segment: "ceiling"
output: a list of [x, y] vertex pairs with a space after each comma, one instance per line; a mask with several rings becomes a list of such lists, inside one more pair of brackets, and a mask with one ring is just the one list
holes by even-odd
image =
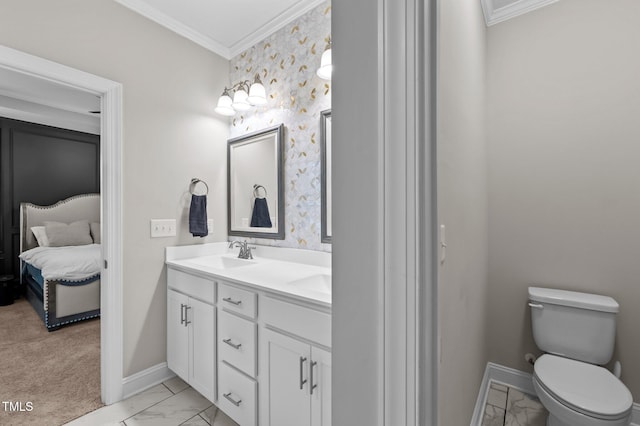
[[[229, 60], [326, 0], [114, 0], [119, 3]], [[0, 67], [0, 116], [93, 133], [99, 133], [100, 123], [99, 115], [91, 112], [100, 110], [100, 98], [92, 94]]]
[[227, 59], [230, 59], [264, 39], [287, 24], [323, 2], [323, 0], [162, 0], [114, 0], [119, 3]]
[[101, 100], [99, 96], [73, 88], [2, 67], [0, 67], [0, 116], [96, 134], [100, 132], [100, 124], [99, 112], [101, 104]]

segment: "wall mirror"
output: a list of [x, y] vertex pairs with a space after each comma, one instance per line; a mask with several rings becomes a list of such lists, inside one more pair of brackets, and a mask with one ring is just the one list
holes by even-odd
[[274, 239], [284, 239], [284, 202], [283, 179], [283, 154], [284, 124], [232, 139], [228, 141], [227, 161], [228, 171], [228, 235], [233, 236], [239, 236]]
[[331, 110], [326, 110], [321, 112], [321, 179], [321, 202], [322, 206], [321, 217], [321, 241], [324, 243], [331, 243], [332, 239], [331, 203], [332, 197], [331, 187], [332, 183], [331, 172], [331, 121]]

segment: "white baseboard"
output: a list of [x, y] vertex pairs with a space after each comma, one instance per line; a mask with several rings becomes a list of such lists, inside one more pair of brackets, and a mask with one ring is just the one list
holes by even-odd
[[[480, 426], [482, 421], [483, 412], [486, 402], [487, 389], [492, 381], [501, 383], [531, 395], [535, 395], [531, 374], [514, 369], [489, 362], [486, 367], [473, 414], [470, 426]], [[640, 426], [640, 404], [633, 403], [632, 422], [630, 426]]]
[[167, 363], [163, 362], [127, 377], [123, 378], [123, 398], [125, 399], [131, 396], [163, 382], [175, 376], [175, 374], [167, 367]]

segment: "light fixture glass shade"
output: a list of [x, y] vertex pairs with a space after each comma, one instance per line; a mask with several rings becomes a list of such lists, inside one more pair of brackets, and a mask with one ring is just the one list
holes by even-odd
[[235, 93], [233, 99], [232, 107], [237, 111], [246, 111], [250, 109], [251, 105], [248, 100], [248, 94], [244, 89], [240, 88]]
[[327, 80], [331, 80], [332, 69], [331, 47], [323, 52], [321, 59], [320, 67], [317, 71], [317, 75], [321, 78]]
[[252, 84], [249, 91], [248, 100], [252, 105], [263, 105], [267, 103], [266, 95], [266, 91], [263, 85], [258, 81]]
[[226, 91], [218, 100], [217, 107], [213, 110], [217, 113], [226, 116], [234, 116], [236, 111], [232, 108], [232, 102], [233, 102], [231, 98]]

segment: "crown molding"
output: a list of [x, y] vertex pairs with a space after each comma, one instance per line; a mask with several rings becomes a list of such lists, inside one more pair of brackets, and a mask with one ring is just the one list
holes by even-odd
[[220, 43], [165, 14], [159, 11], [144, 1], [140, 0], [114, 0], [118, 3], [176, 33], [201, 46], [221, 56], [226, 59], [230, 59], [230, 49]]
[[326, 0], [300, 1], [293, 6], [287, 9], [248, 35], [230, 46], [226, 46], [215, 40], [199, 32], [179, 21], [159, 11], [143, 0], [114, 0], [118, 3], [172, 31], [205, 48], [219, 55], [228, 60], [265, 39], [286, 25], [324, 2]]
[[0, 116], [18, 120], [36, 123], [61, 128], [99, 135], [100, 133], [100, 117], [87, 114], [83, 114], [39, 104], [5, 96], [0, 93]]
[[485, 19], [486, 25], [490, 26], [498, 23], [543, 7], [558, 1], [559, 0], [517, 0], [510, 4], [496, 9], [494, 5], [494, 0], [481, 0], [482, 7]]
[[311, 1], [300, 1], [295, 5], [287, 9], [263, 25], [259, 28], [237, 42], [230, 46], [230, 59], [238, 55], [247, 49], [266, 39], [266, 38], [293, 21], [324, 2], [326, 0], [315, 0]]

